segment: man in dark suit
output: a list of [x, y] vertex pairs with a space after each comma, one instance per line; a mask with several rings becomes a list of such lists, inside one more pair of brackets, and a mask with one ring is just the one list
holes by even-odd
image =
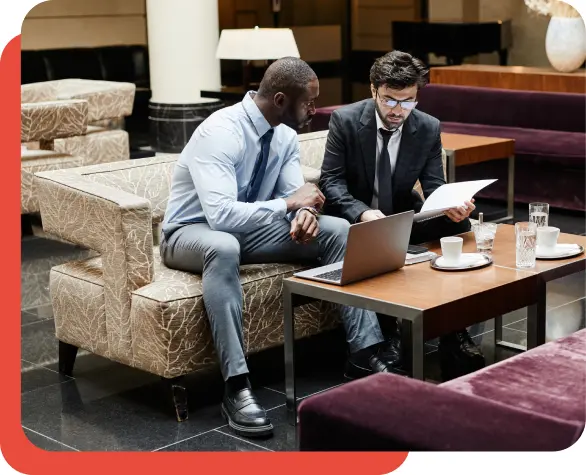
[[[423, 63], [406, 53], [394, 51], [376, 60], [370, 71], [372, 99], [367, 99], [335, 110], [331, 117], [320, 182], [320, 187], [325, 196], [324, 213], [344, 218], [351, 223], [365, 222], [409, 210], [419, 211], [423, 204], [421, 197], [413, 189], [418, 179], [426, 198], [445, 182], [442, 160], [442, 149], [439, 120], [415, 109], [418, 90], [427, 83], [428, 72]], [[484, 367], [484, 357], [465, 329], [441, 338], [439, 348], [443, 377], [447, 379]], [[467, 202], [464, 206], [446, 211], [443, 216], [419, 223], [414, 223], [410, 241], [416, 244], [470, 231], [469, 215], [474, 209], [473, 203]], [[394, 320], [387, 330], [387, 342], [379, 350], [394, 360], [397, 368], [401, 367], [401, 352], [399, 327]], [[346, 371], [356, 373], [360, 370], [369, 371], [358, 355], [348, 364], [357, 366]], [[381, 327], [390, 320], [381, 317]]]

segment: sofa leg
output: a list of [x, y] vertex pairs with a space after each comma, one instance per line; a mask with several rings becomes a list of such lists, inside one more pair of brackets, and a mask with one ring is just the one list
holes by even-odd
[[178, 422], [185, 422], [188, 418], [188, 403], [187, 390], [185, 386], [184, 377], [182, 376], [173, 379], [162, 378], [170, 391], [176, 416]]
[[61, 341], [59, 341], [59, 372], [67, 376], [71, 376], [72, 374], [78, 350], [78, 347]]

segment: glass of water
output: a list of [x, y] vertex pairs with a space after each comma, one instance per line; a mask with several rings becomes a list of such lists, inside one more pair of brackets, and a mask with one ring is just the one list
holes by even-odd
[[549, 208], [549, 203], [529, 203], [529, 221], [535, 223], [539, 227], [548, 226]]
[[497, 223], [478, 223], [473, 225], [473, 229], [475, 237], [476, 242], [477, 252], [482, 253], [491, 253], [493, 249], [494, 241], [497, 229]]
[[533, 222], [521, 222], [515, 224], [516, 244], [516, 266], [519, 268], [532, 268], [535, 266], [536, 250], [536, 238], [537, 224]]

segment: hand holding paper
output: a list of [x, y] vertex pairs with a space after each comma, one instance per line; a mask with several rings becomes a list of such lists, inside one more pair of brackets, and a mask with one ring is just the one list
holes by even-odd
[[440, 215], [445, 211], [454, 208], [465, 206], [465, 202], [471, 200], [477, 192], [496, 181], [495, 178], [490, 180], [481, 180], [453, 183], [443, 185], [434, 191], [426, 200], [420, 212], [414, 216], [414, 221], [419, 221]]

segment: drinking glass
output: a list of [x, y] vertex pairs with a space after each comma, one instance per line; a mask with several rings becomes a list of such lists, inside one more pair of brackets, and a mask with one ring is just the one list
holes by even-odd
[[478, 223], [473, 225], [473, 229], [475, 237], [476, 242], [477, 252], [484, 253], [491, 253], [493, 249], [494, 241], [497, 229], [497, 223]]
[[536, 250], [536, 236], [537, 224], [533, 222], [521, 222], [515, 224], [516, 244], [516, 266], [519, 268], [532, 268], [535, 266]]
[[549, 208], [549, 203], [529, 203], [529, 221], [536, 223], [537, 227], [548, 226]]

